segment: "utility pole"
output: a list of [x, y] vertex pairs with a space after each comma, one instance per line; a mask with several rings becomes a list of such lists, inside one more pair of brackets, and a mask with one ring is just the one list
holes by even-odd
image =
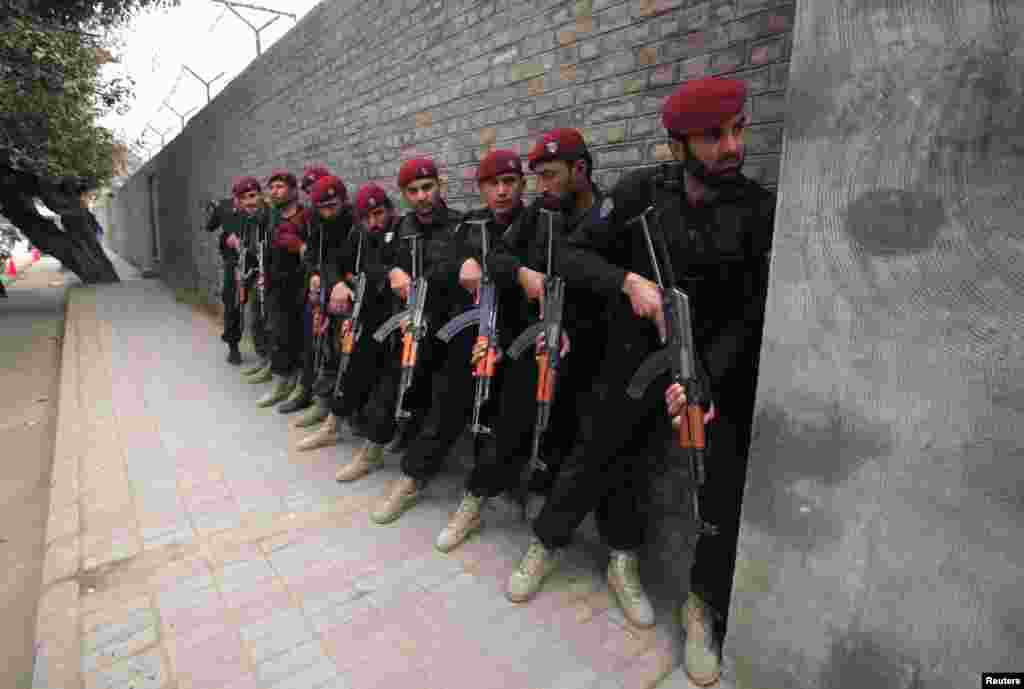
[[181, 129], [183, 130], [185, 126], [185, 117], [189, 114], [198, 108], [194, 107], [184, 113], [185, 114], [180, 113], [165, 101], [161, 106], [166, 108], [179, 117], [181, 124]]
[[206, 89], [207, 103], [211, 102], [211, 93], [210, 88], [213, 83], [225, 74], [223, 71], [211, 80], [210, 81], [206, 81], [186, 65], [183, 64], [182, 67], [203, 84]]
[[[255, 35], [257, 55], [261, 55], [262, 51], [260, 37], [260, 33], [282, 16], [286, 16], [297, 22], [297, 18], [295, 14], [280, 11], [258, 6], [232, 1], [234, 0], [210, 0], [213, 2], [225, 5], [228, 9], [253, 30]], [[238, 7], [259, 11], [276, 15], [262, 26], [258, 28], [250, 22], [234, 8]]]

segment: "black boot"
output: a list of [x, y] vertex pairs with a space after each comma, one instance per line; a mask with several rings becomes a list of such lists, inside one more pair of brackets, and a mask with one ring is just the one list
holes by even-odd
[[350, 417], [349, 425], [353, 436], [365, 438], [368, 434], [369, 422], [364, 408]]
[[237, 343], [229, 343], [229, 354], [227, 358], [227, 362], [233, 365], [240, 365], [242, 361], [241, 355]]

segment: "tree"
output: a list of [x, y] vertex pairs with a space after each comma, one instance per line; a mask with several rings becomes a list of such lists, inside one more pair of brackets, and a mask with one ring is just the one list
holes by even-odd
[[[37, 248], [56, 257], [86, 283], [118, 281], [118, 276], [96, 238], [92, 217], [80, 198], [84, 191], [100, 187], [113, 176], [116, 150], [113, 134], [96, 124], [104, 111], [126, 108], [134, 85], [129, 78], [102, 79], [99, 67], [113, 59], [108, 49], [113, 43], [110, 32], [142, 10], [178, 5], [178, 0], [0, 0], [0, 210]], [[62, 228], [36, 211], [36, 198], [60, 216]]]

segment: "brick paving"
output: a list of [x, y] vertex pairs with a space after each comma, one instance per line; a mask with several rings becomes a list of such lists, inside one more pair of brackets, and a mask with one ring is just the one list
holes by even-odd
[[667, 605], [658, 603], [659, 626], [649, 631], [626, 624], [604, 581], [604, 561], [586, 541], [570, 549], [563, 565], [531, 604], [513, 605], [503, 595], [504, 581], [526, 546], [530, 534], [512, 506], [496, 500], [485, 514], [486, 528], [448, 556], [434, 550], [433, 541], [458, 501], [462, 474], [453, 468], [428, 489], [428, 497], [393, 525], [377, 526], [369, 520], [369, 505], [399, 473], [396, 455], [381, 470], [354, 484], [336, 484], [332, 474], [353, 452], [357, 440], [306, 454], [291, 449], [301, 436], [278, 412], [253, 407], [264, 386], [247, 385], [225, 361], [217, 323], [174, 300], [170, 290], [155, 280], [74, 289], [69, 292], [50, 515], [38, 621], [35, 689], [460, 689], [631, 689], [690, 686], [682, 672], [678, 624]]

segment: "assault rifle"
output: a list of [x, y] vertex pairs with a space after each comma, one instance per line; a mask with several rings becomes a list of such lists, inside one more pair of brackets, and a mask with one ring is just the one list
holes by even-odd
[[540, 212], [547, 220], [548, 237], [547, 256], [547, 270], [544, 280], [543, 314], [541, 320], [524, 330], [509, 347], [508, 352], [515, 360], [529, 347], [537, 343], [538, 337], [542, 338], [536, 350], [538, 361], [538, 375], [536, 393], [537, 411], [532, 443], [531, 457], [524, 470], [517, 497], [522, 507], [524, 520], [526, 515], [526, 506], [530, 481], [536, 469], [547, 470], [549, 466], [540, 458], [540, 446], [541, 440], [549, 425], [551, 412], [556, 392], [558, 375], [561, 368], [561, 344], [563, 329], [563, 314], [565, 294], [565, 281], [554, 274], [554, 246], [555, 222], [563, 219], [560, 214], [541, 208]]
[[469, 225], [476, 225], [480, 231], [482, 252], [482, 276], [477, 303], [473, 308], [452, 319], [438, 331], [437, 337], [447, 344], [454, 336], [473, 324], [478, 324], [478, 333], [475, 346], [484, 346], [486, 350], [484, 356], [477, 362], [474, 373], [476, 384], [471, 430], [474, 435], [491, 434], [492, 430], [481, 423], [481, 412], [489, 398], [498, 355], [498, 289], [489, 273], [487, 261], [489, 252], [487, 229], [488, 219], [464, 221]]
[[341, 384], [344, 374], [351, 359], [352, 353], [362, 334], [361, 313], [366, 294], [367, 278], [365, 272], [361, 271], [361, 255], [364, 241], [365, 231], [357, 228], [359, 235], [355, 267], [353, 307], [350, 314], [341, 321], [338, 328], [338, 343], [339, 359], [337, 376], [333, 391], [334, 398], [341, 397]]
[[[689, 299], [686, 294], [675, 286], [675, 278], [659, 212], [653, 203], [642, 214], [626, 223], [641, 225], [655, 277], [663, 296], [663, 313], [668, 335], [664, 347], [647, 358], [633, 376], [626, 393], [635, 400], [641, 399], [652, 382], [665, 372], [671, 372], [671, 382], [680, 384], [683, 388], [687, 401], [682, 413], [678, 441], [688, 458], [691, 476], [694, 486], [692, 492], [692, 515], [698, 534], [716, 535], [717, 527], [704, 521], [700, 515], [698, 496], [705, 479], [704, 455], [705, 449], [704, 404], [707, 400], [697, 373], [696, 351], [694, 347]], [[659, 262], [651, 230], [652, 224], [657, 230], [654, 237], [664, 257], [663, 262]], [[659, 263], [663, 266], [670, 286], [663, 281]], [[666, 183], [656, 177], [654, 185]], [[658, 198], [656, 187], [651, 198]]]
[[258, 273], [257, 286], [261, 318], [266, 320], [265, 271], [266, 267], [265, 262], [266, 256], [265, 245], [271, 228], [267, 227], [260, 230], [258, 227], [257, 244], [257, 253]]
[[418, 359], [418, 348], [427, 331], [427, 322], [424, 311], [427, 296], [428, 284], [422, 269], [422, 249], [420, 245], [420, 236], [416, 234], [410, 236], [412, 260], [412, 279], [405, 308], [385, 321], [372, 336], [379, 343], [383, 343], [386, 338], [405, 323], [401, 360], [401, 370], [395, 414], [397, 420], [402, 423], [411, 417], [411, 413], [404, 409], [404, 399], [413, 381], [413, 376]]
[[315, 377], [318, 379], [322, 373], [322, 369], [327, 359], [323, 354], [323, 345], [324, 339], [320, 333], [322, 324], [327, 315], [324, 311], [325, 301], [325, 288], [323, 278], [323, 264], [324, 260], [323, 249], [325, 230], [322, 223], [319, 223], [319, 234], [318, 251], [316, 265], [317, 273], [320, 277], [320, 288], [317, 295], [317, 301], [312, 308], [312, 335], [314, 354], [314, 363]]

